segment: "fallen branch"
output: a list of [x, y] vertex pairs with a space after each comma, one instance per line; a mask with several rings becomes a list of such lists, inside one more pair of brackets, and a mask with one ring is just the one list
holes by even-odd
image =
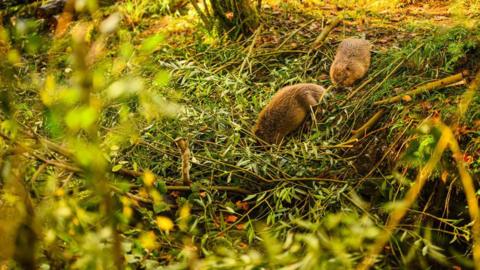
[[[227, 191], [244, 194], [252, 194], [252, 192], [242, 188], [233, 186], [220, 186], [214, 185], [216, 186], [211, 186], [197, 187], [198, 189], [203, 191], [212, 190], [223, 191]], [[166, 186], [167, 190], [170, 191], [191, 191], [193, 187], [189, 186]]]
[[[224, 191], [228, 191], [247, 195], [252, 193], [249, 191], [238, 187], [222, 186], [212, 186], [208, 187], [200, 187], [199, 190], [204, 191], [211, 190]], [[154, 203], [151, 199], [140, 196], [130, 192], [126, 192], [122, 190], [117, 187], [112, 185], [111, 188], [117, 192], [130, 198], [143, 203], [152, 204]], [[190, 191], [193, 189], [189, 186], [167, 186], [167, 191]]]
[[34, 154], [32, 149], [31, 151], [32, 151], [31, 155], [35, 157], [36, 159], [41, 161], [45, 163], [46, 164], [73, 172], [78, 173], [82, 172], [82, 169], [73, 165], [66, 163], [47, 159], [35, 153]]
[[[37, 154], [32, 155], [37, 159], [49, 165], [71, 171], [75, 173], [82, 173], [83, 171], [82, 169], [71, 164], [55, 161], [49, 160]], [[200, 190], [208, 190], [229, 191], [244, 194], [251, 194], [251, 192], [245, 189], [239, 187], [227, 186], [215, 186], [201, 187], [195, 187]], [[193, 190], [192, 186], [188, 185], [167, 185], [166, 188], [167, 191], [189, 191]], [[120, 169], [118, 172], [123, 175], [135, 177], [143, 176], [143, 173], [141, 172], [125, 169]], [[155, 174], [155, 178], [157, 179], [161, 178]]]
[[398, 102], [405, 96], [413, 96], [429, 91], [436, 89], [445, 87], [451, 85], [464, 79], [464, 78], [468, 73], [465, 71], [460, 73], [435, 81], [421, 85], [413, 89], [396, 96], [382, 100], [374, 102], [373, 105], [380, 105]]

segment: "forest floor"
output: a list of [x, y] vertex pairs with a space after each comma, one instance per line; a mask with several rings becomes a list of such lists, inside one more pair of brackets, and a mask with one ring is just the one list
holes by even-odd
[[[479, 17], [474, 8], [465, 10], [443, 1], [416, 2], [393, 8], [348, 6], [341, 8], [333, 4], [294, 3], [266, 1], [261, 12], [261, 27], [250, 37], [234, 41], [208, 34], [192, 11], [163, 16], [128, 12], [124, 14], [126, 32], [122, 38], [137, 46], [152, 35], [162, 34], [166, 40], [146, 61], [125, 64], [131, 73], [144, 79], [145, 90], [159, 93], [169, 103], [160, 103], [162, 114], [175, 116], [150, 121], [144, 119], [135, 99], [127, 101], [130, 110], [127, 116], [122, 114], [123, 107], [115, 102], [102, 112], [100, 136], [109, 147], [106, 151], [116, 180], [129, 186], [128, 191], [118, 188], [118, 198], [132, 201], [134, 214], [123, 226], [124, 251], [129, 264], [151, 269], [163, 265], [181, 268], [196, 262], [208, 269], [226, 267], [237, 269], [250, 266], [274, 269], [352, 269], [364, 258], [372, 244], [382, 237], [389, 214], [406, 195], [420, 171], [430, 160], [442, 134], [440, 129], [428, 123], [442, 122], [449, 126], [460, 146], [463, 160], [477, 185], [480, 175], [480, 95], [474, 95], [464, 116], [459, 120], [459, 107], [479, 67], [480, 55]], [[446, 150], [413, 204], [397, 227], [390, 241], [382, 250], [376, 266], [382, 269], [445, 267], [471, 267], [472, 238], [470, 218], [461, 180], [455, 165], [458, 158]], [[279, 88], [295, 83], [316, 83], [329, 88], [329, 92], [299, 131], [287, 137], [284, 145], [267, 149], [258, 146], [251, 130], [259, 112]], [[332, 87], [328, 72], [338, 43], [351, 36], [365, 38], [373, 43], [372, 61], [368, 76], [351, 88]], [[36, 117], [45, 109], [36, 105], [41, 98], [24, 86], [17, 96], [18, 121], [34, 130], [44, 138], [55, 141], [47, 123]], [[31, 171], [37, 181], [29, 183], [39, 204], [42, 187], [53, 173], [65, 183], [62, 188], [83, 198], [92, 194], [77, 192], [84, 189], [80, 176], [73, 176], [69, 168], [50, 164], [52, 168], [43, 172]], [[69, 68], [67, 58], [68, 46], [60, 41], [32, 64], [32, 69], [62, 72]], [[192, 188], [183, 187], [181, 169], [182, 159], [174, 140], [180, 137], [186, 139], [190, 153]], [[329, 35], [321, 47], [313, 50], [312, 45], [322, 29], [337, 16], [343, 20]], [[404, 92], [433, 81], [456, 75], [454, 80], [433, 90], [415, 95]], [[157, 228], [157, 215], [167, 216], [178, 224], [173, 231], [165, 233]], [[156, 180], [155, 187], [165, 198], [158, 202], [145, 184], [145, 172], [152, 173]], [[142, 246], [145, 232], [160, 243], [152, 252]], [[188, 225], [180, 223], [186, 206], [190, 215]], [[375, 116], [371, 126], [363, 132], [354, 132]], [[384, 104], [374, 103], [398, 95], [400, 100]], [[59, 162], [67, 162], [65, 158], [39, 149]], [[129, 134], [127, 140], [115, 141], [115, 133]], [[106, 14], [119, 8], [114, 6], [103, 10]], [[114, 59], [117, 53], [107, 53], [105, 57]], [[167, 84], [159, 73], [169, 77]], [[129, 119], [127, 125], [121, 121], [122, 117]], [[113, 65], [107, 74], [115, 74]]]

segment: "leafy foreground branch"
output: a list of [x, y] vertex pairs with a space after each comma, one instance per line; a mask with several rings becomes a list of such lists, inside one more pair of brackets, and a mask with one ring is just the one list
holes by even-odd
[[[9, 136], [1, 132], [0, 133], [0, 137], [18, 145], [20, 147], [25, 150], [28, 155], [33, 155], [33, 157], [46, 164], [53, 166], [76, 173], [81, 173], [85, 172], [81, 168], [76, 166], [71, 163], [63, 162], [56, 160], [50, 160], [38, 154], [32, 149], [11, 140]], [[213, 190], [233, 192], [243, 194], [253, 194], [249, 191], [240, 187], [230, 186], [221, 186], [215, 185], [206, 187], [198, 186], [193, 187], [190, 185], [166, 185], [166, 190], [171, 191], [192, 191], [193, 189], [204, 190]], [[32, 133], [24, 133], [29, 135], [31, 139], [35, 139], [46, 146], [50, 150], [70, 159], [74, 158], [73, 154], [67, 149], [44, 138], [41, 138]], [[135, 171], [123, 168], [116, 170], [112, 170], [113, 166], [110, 164], [110, 169], [112, 173], [135, 178], [144, 176], [145, 172], [141, 170]], [[160, 179], [159, 176], [154, 175], [155, 179]]]
[[[467, 200], [467, 203], [472, 224], [474, 265], [476, 269], [480, 269], [480, 214], [478, 202], [476, 195], [475, 186], [471, 176], [467, 170], [463, 155], [451, 129], [438, 119], [423, 124], [420, 130], [429, 130], [438, 129], [441, 135], [428, 161], [419, 171], [416, 179], [414, 183], [407, 193], [404, 199], [398, 203], [395, 209], [390, 215], [386, 225], [384, 231], [374, 244], [365, 258], [356, 269], [362, 270], [369, 269], [375, 262], [376, 257], [381, 251], [390, 238], [393, 232], [398, 226], [400, 222], [410, 208], [417, 199], [428, 178], [429, 178], [439, 162], [444, 152], [448, 148], [452, 151]], [[474, 79], [465, 93], [461, 102], [461, 106], [468, 105], [471, 101], [472, 96], [478, 91], [480, 79], [480, 72], [479, 70]], [[431, 83], [428, 87], [419, 88], [421, 91], [431, 89], [446, 83]], [[463, 118], [466, 111], [467, 110], [463, 109], [459, 111], [459, 120]], [[451, 76], [457, 80], [462, 77], [460, 75]]]

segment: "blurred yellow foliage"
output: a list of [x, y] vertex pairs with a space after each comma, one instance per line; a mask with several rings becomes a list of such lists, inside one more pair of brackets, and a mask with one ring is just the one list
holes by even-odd
[[157, 226], [158, 226], [160, 230], [168, 232], [172, 230], [174, 226], [174, 224], [170, 218], [163, 216], [158, 216], [156, 219]]
[[149, 172], [148, 170], [144, 172], [143, 179], [144, 183], [147, 187], [151, 187], [153, 184], [155, 180], [155, 178], [154, 174], [150, 171]]
[[158, 242], [157, 242], [155, 233], [152, 231], [147, 231], [149, 232], [142, 233], [139, 238], [140, 243], [142, 247], [148, 250], [152, 250], [158, 248], [159, 246]]

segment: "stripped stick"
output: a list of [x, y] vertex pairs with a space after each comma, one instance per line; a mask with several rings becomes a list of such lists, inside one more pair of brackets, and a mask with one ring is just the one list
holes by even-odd
[[190, 168], [190, 151], [189, 149], [187, 140], [183, 138], [178, 138], [174, 141], [180, 151], [181, 155], [182, 163], [182, 172], [181, 170], [182, 176], [183, 184], [190, 187], [191, 183], [189, 172]]
[[358, 138], [361, 136], [366, 134], [367, 130], [371, 128], [379, 119], [383, 114], [384, 112], [383, 108], [382, 110], [377, 111], [366, 123], [359, 128], [355, 130], [352, 130], [353, 137], [351, 138]]
[[384, 109], [380, 109], [382, 110], [377, 111], [368, 121], [359, 128], [355, 130], [352, 130], [352, 137], [345, 142], [340, 144], [341, 145], [347, 145], [356, 141], [362, 136], [366, 134], [369, 129], [377, 122], [384, 113]]
[[380, 105], [394, 103], [400, 101], [405, 95], [413, 96], [429, 91], [436, 89], [445, 87], [453, 84], [464, 79], [464, 78], [468, 73], [465, 71], [460, 73], [435, 81], [421, 85], [413, 89], [403, 93], [400, 95], [382, 100], [374, 102], [373, 105]]

